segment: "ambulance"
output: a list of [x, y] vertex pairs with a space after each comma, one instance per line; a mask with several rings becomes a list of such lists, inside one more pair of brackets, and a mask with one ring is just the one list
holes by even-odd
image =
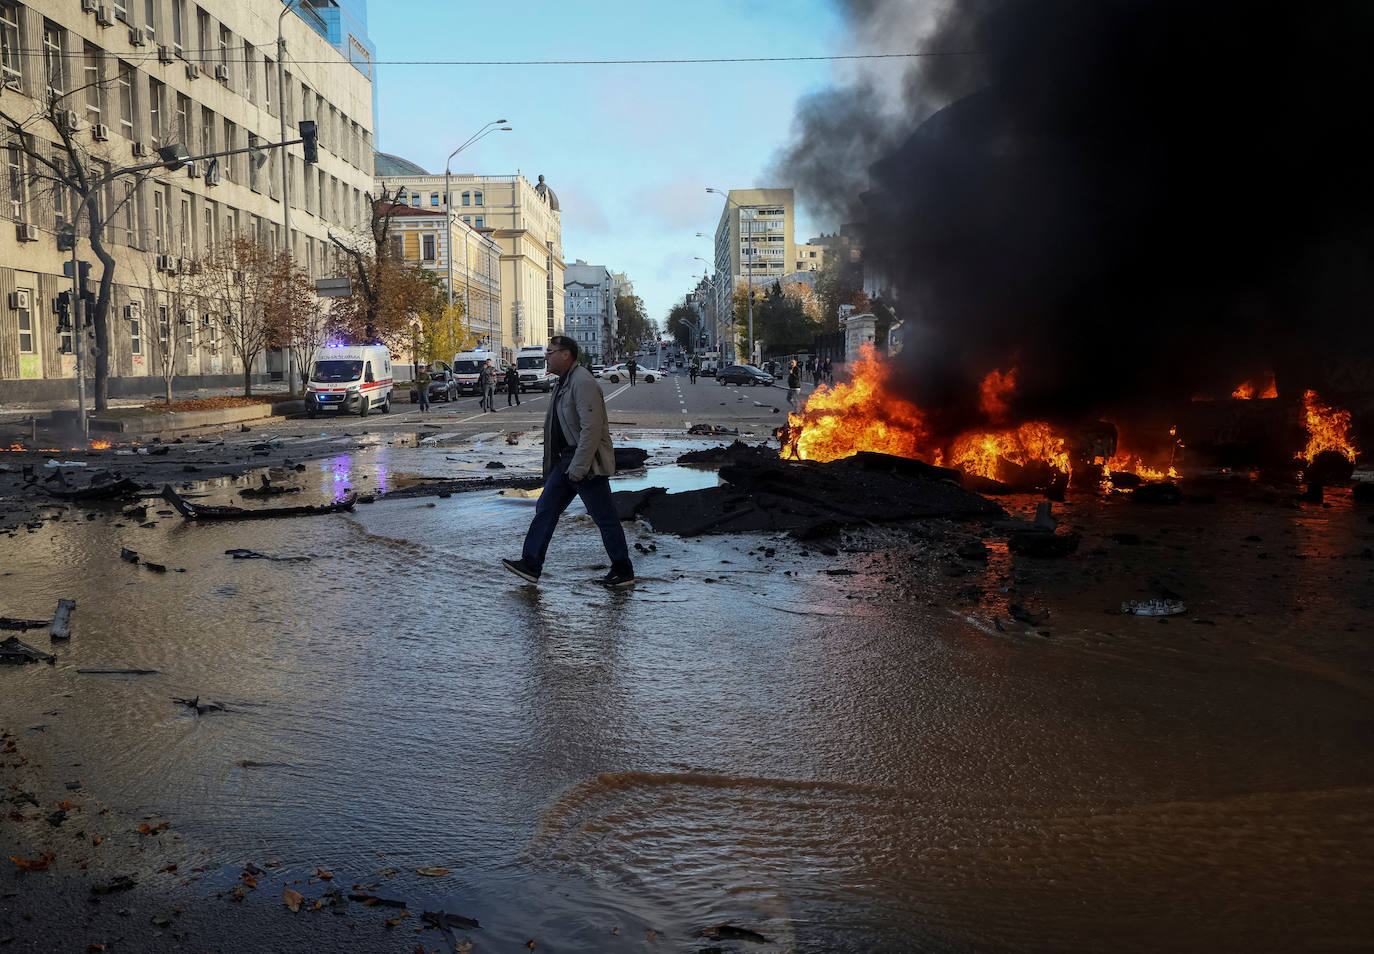
[[373, 408], [389, 414], [393, 381], [390, 353], [385, 346], [327, 346], [316, 351], [311, 363], [306, 387], [305, 404], [307, 417], [314, 418], [321, 413], [357, 414], [365, 418]]

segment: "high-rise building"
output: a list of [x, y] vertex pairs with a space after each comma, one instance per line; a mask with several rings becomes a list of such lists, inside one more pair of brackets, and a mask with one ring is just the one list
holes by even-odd
[[580, 259], [566, 266], [564, 274], [565, 304], [565, 333], [577, 341], [581, 350], [588, 354], [594, 363], [614, 360], [614, 343], [616, 331], [615, 286], [611, 272], [605, 266], [591, 265]]
[[[410, 205], [436, 210], [447, 210], [477, 230], [490, 229], [492, 238], [501, 246], [500, 315], [491, 346], [513, 360], [517, 348], [545, 344], [550, 336], [561, 332], [564, 325], [564, 266], [561, 241], [561, 212], [557, 196], [540, 175], [533, 185], [522, 175], [495, 175], [455, 174], [449, 177], [451, 195], [444, 196], [445, 176], [426, 174], [423, 169], [397, 157], [381, 154], [377, 158], [377, 186], [393, 196], [404, 192]], [[442, 267], [438, 274], [445, 279]]]
[[[144, 4], [0, 0], [0, 58], [6, 114], [27, 118], [39, 115], [50, 89], [65, 97], [56, 118], [91, 170], [115, 170], [110, 186], [97, 199], [106, 221], [105, 244], [116, 260], [108, 354], [111, 393], [150, 393], [161, 390], [162, 355], [174, 356], [175, 373], [203, 385], [241, 383], [242, 371], [204, 307], [172, 309], [166, 279], [228, 237], [248, 235], [278, 249], [285, 245], [281, 167], [286, 166], [290, 203], [290, 249], [314, 277], [332, 273], [335, 258], [328, 231], [352, 230], [367, 221], [365, 195], [373, 186], [372, 83], [306, 19], [319, 11], [297, 7], [280, 22], [288, 56], [282, 90], [277, 87], [277, 26], [282, 0], [148, 0]], [[62, 271], [71, 253], [57, 251], [57, 232], [70, 231], [74, 202], [23, 148], [9, 148], [1, 184], [0, 215], [14, 224], [0, 231], [0, 400], [48, 400], [70, 397], [75, 368], [72, 334], [59, 332], [54, 300], [72, 284]], [[279, 142], [283, 109], [290, 140], [303, 119], [318, 123], [319, 162], [305, 164], [301, 145], [228, 155], [140, 178], [117, 171], [158, 158], [157, 148], [182, 143], [190, 155], [221, 153]], [[53, 122], [29, 121], [23, 134], [32, 151], [62, 159], [62, 137]], [[270, 350], [249, 372], [283, 376], [285, 357]], [[76, 253], [100, 271], [82, 227]], [[15, 144], [16, 130], [0, 128], [2, 140]]]
[[734, 288], [743, 284], [758, 286], [771, 284], [790, 272], [794, 261], [794, 192], [789, 189], [750, 189], [729, 191], [715, 234], [715, 257], [717, 306], [721, 315], [731, 315]]

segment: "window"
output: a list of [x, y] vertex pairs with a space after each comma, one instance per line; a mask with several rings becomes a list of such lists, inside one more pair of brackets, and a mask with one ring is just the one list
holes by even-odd
[[132, 141], [134, 135], [133, 118], [132, 69], [127, 63], [119, 62], [118, 75], [116, 84], [119, 109], [121, 134]]
[[[221, 151], [229, 151], [238, 147], [238, 143], [235, 126], [230, 120], [226, 119], [223, 122], [223, 137], [219, 145]], [[223, 156], [222, 175], [227, 181], [238, 181], [237, 170], [237, 165], [240, 157], [236, 155]]]
[[156, 0], [145, 0], [145, 10], [144, 25], [150, 40], [155, 42], [157, 37], [156, 32]]
[[227, 68], [229, 63], [229, 50], [230, 32], [227, 27], [221, 26], [219, 30], [219, 54], [220, 64]]
[[420, 204], [420, 198], [421, 198], [419, 193], [412, 193], [410, 196], [410, 205], [413, 207], [418, 207]]
[[246, 41], [243, 45], [243, 57], [245, 65], [245, 95], [249, 102], [256, 104], [257, 100], [258, 80], [256, 53], [255, 48]]
[[10, 217], [17, 222], [27, 222], [27, 185], [24, 171], [25, 157], [21, 149], [16, 145], [10, 145], [7, 151], [8, 182], [10, 201]]
[[157, 80], [149, 79], [148, 83], [149, 95], [149, 142], [156, 147], [162, 144], [165, 131], [163, 127], [163, 97], [165, 86]]
[[216, 234], [215, 223], [215, 207], [213, 202], [207, 200], [204, 209], [204, 228], [203, 235], [206, 248], [207, 251], [214, 247]]
[[52, 200], [55, 228], [60, 229], [66, 224], [66, 188], [61, 181], [65, 172], [65, 165], [62, 157], [55, 155], [52, 159], [54, 170], [54, 180], [52, 186]]
[[153, 195], [154, 251], [158, 254], [165, 254], [165, 197], [161, 188], [153, 188]]
[[136, 223], [137, 219], [137, 191], [132, 183], [126, 182], [124, 186], [123, 207], [123, 224], [125, 244], [130, 247], [137, 247]]
[[130, 318], [130, 331], [131, 353], [136, 356], [142, 355], [140, 317], [140, 302], [130, 302], [129, 310]]
[[18, 309], [19, 353], [30, 354], [35, 353], [35, 338], [31, 305], [33, 292], [29, 289], [21, 288], [17, 290]]
[[430, 193], [430, 205], [433, 209], [439, 207], [440, 203], [440, 197], [438, 193]]
[[176, 98], [176, 128], [173, 136], [169, 137], [175, 141], [188, 145], [192, 142], [192, 138], [189, 117], [191, 110], [191, 102], [188, 96], [177, 93]]
[[274, 63], [264, 55], [263, 61], [264, 77], [264, 103], [265, 107], [269, 113], [274, 115], [272, 91], [276, 78], [274, 74]]
[[212, 144], [216, 124], [213, 112], [206, 107], [202, 107], [200, 129], [201, 134], [199, 152], [203, 154], [215, 151]]
[[184, 24], [186, 13], [185, 4], [187, 0], [172, 0], [172, 41], [175, 54], [180, 57], [184, 56]]
[[422, 237], [422, 258], [426, 261], [434, 261], [436, 257], [436, 238], [434, 234], [424, 234]]
[[471, 194], [465, 191], [461, 195], [461, 206], [469, 206], [471, 203]]
[[168, 354], [168, 344], [170, 332], [169, 319], [169, 311], [167, 306], [159, 304], [158, 309], [158, 322], [159, 340], [161, 347], [161, 353], [164, 355]]
[[5, 84], [16, 83], [21, 79], [21, 71], [19, 21], [18, 7], [4, 2], [0, 7], [0, 70], [3, 74], [2, 80]]
[[62, 28], [50, 21], [45, 20], [43, 42], [45, 72], [47, 77], [47, 82], [50, 89], [60, 92], [65, 89], [63, 67], [64, 63], [62, 49]]
[[471, 216], [462, 216], [462, 221], [467, 224], [471, 225]]
[[101, 53], [97, 48], [85, 43], [83, 61], [83, 84], [86, 89], [86, 103], [87, 121], [93, 124], [102, 122], [104, 87], [100, 80]]
[[404, 256], [404, 247], [403, 236], [396, 234], [388, 236], [388, 243], [391, 255], [394, 260], [402, 260]]
[[473, 196], [473, 204], [479, 206], [484, 205], [483, 192], [481, 191], [474, 191]]
[[474, 221], [474, 225], [476, 228], [480, 228], [484, 227], [484, 216], [476, 216]]
[[211, 46], [211, 34], [210, 17], [205, 10], [197, 8], [197, 37], [198, 57], [202, 68], [209, 70], [209, 57]]
[[183, 195], [180, 201], [179, 234], [181, 253], [182, 257], [190, 257], [194, 249], [193, 219], [191, 213], [190, 198]]
[[127, 0], [113, 0], [113, 3], [116, 19], [121, 22], [128, 23]]
[[[255, 152], [249, 152], [248, 157], [249, 185], [255, 191], [261, 191], [260, 184], [260, 166], [258, 159], [261, 153]], [[257, 135], [249, 133], [247, 146], [251, 149], [256, 147], [260, 141]]]

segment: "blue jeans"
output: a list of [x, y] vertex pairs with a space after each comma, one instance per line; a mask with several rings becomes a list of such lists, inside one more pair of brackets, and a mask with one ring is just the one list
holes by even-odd
[[572, 455], [568, 452], [557, 459], [546, 479], [524, 542], [522, 560], [537, 572], [541, 571], [558, 520], [574, 498], [580, 496], [589, 514], [601, 532], [603, 542], [613, 570], [632, 574], [633, 570], [624, 533], [612, 500], [608, 476], [589, 476], [577, 482], [568, 479], [566, 471]]

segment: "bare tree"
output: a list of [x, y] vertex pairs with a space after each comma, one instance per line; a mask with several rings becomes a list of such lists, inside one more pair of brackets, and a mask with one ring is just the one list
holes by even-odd
[[271, 265], [271, 280], [272, 288], [268, 316], [270, 344], [287, 349], [296, 367], [302, 369], [302, 390], [308, 375], [308, 364], [317, 350], [324, 345], [328, 335], [328, 314], [315, 293], [314, 286], [307, 273], [287, 254], [278, 254]]
[[164, 381], [166, 403], [171, 405], [173, 382], [180, 366], [190, 354], [195, 330], [195, 313], [199, 310], [201, 263], [195, 259], [183, 258], [175, 269], [159, 271], [150, 266], [146, 268], [149, 292], [147, 318], [155, 324], [158, 334], [158, 344], [156, 348], [157, 364]]
[[241, 363], [244, 377], [244, 396], [252, 396], [252, 366], [273, 339], [268, 306], [276, 285], [274, 274], [276, 256], [262, 244], [246, 236], [239, 235], [218, 244], [203, 263], [198, 276], [197, 290], [210, 306], [211, 319]]
[[[131, 174], [135, 189], [124, 192], [124, 197], [116, 202], [110, 183], [115, 160], [108, 148], [96, 148], [79, 134], [88, 96], [100, 96], [114, 85], [114, 79], [98, 79], [75, 87], [68, 84], [60, 61], [50, 66], [42, 100], [18, 100], [37, 105], [27, 110], [0, 106], [0, 126], [10, 137], [10, 147], [23, 155], [20, 197], [11, 195], [12, 201], [22, 201], [25, 194], [45, 197], [56, 216], [63, 216], [74, 237], [80, 234], [80, 223], [73, 220], [79, 207], [84, 220], [92, 254], [100, 261], [99, 287], [93, 312], [86, 318], [95, 331], [94, 369], [96, 410], [108, 408], [109, 355], [111, 350], [110, 317], [116, 262], [109, 248], [106, 229], [149, 173]], [[86, 347], [84, 329], [76, 329], [75, 347]]]

